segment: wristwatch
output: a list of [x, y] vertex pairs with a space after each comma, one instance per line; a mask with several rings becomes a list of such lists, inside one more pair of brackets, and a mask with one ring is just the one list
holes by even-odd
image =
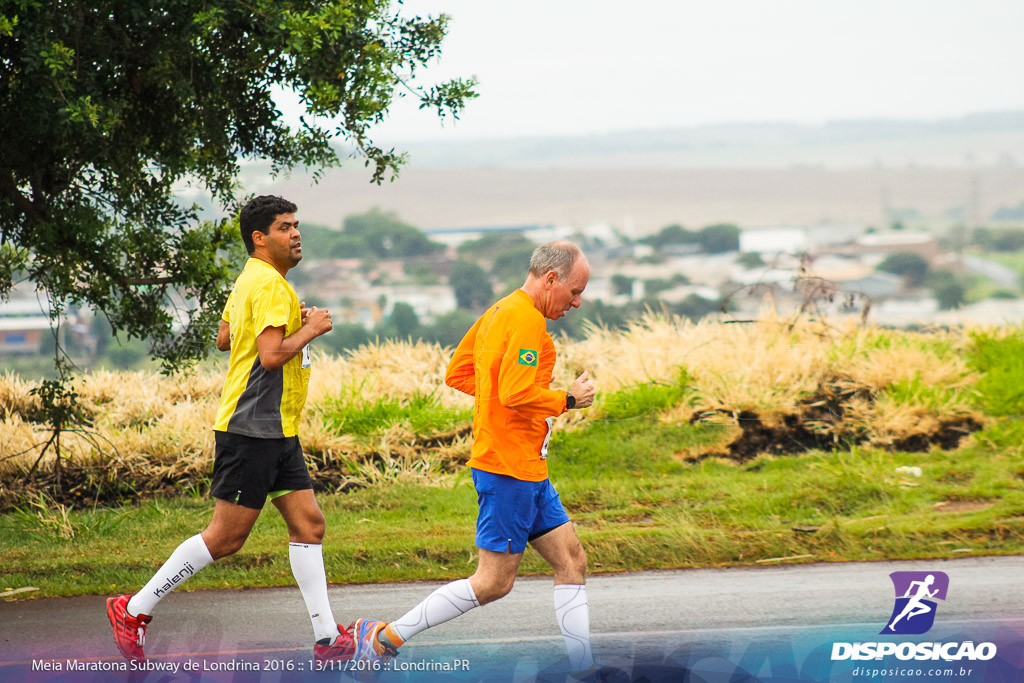
[[576, 399], [572, 394], [567, 391], [566, 406], [566, 410], [570, 410], [575, 408], [576, 403]]

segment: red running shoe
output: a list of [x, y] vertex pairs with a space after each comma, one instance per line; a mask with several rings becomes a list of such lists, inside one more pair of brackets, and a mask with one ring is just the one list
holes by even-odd
[[327, 644], [320, 644], [319, 642], [314, 645], [314, 657], [317, 662], [339, 662], [351, 660], [355, 652], [356, 646], [350, 633], [339, 624], [338, 627], [340, 634], [331, 642]]
[[114, 640], [121, 654], [127, 659], [141, 662], [145, 662], [145, 655], [142, 648], [145, 642], [145, 634], [147, 626], [153, 617], [146, 615], [131, 616], [127, 611], [127, 605], [131, 597], [130, 595], [124, 595], [107, 599], [107, 615], [113, 628]]

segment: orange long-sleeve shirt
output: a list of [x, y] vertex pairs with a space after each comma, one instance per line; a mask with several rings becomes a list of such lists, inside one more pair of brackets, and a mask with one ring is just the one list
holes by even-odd
[[490, 307], [476, 322], [459, 344], [447, 369], [445, 380], [448, 386], [476, 397], [473, 426], [474, 442], [469, 465], [474, 468], [527, 481], [542, 481], [548, 477], [546, 458], [551, 418], [565, 412], [566, 392], [549, 389], [556, 357], [554, 344], [547, 332], [544, 317], [535, 307], [531, 297], [523, 290], [516, 290]]

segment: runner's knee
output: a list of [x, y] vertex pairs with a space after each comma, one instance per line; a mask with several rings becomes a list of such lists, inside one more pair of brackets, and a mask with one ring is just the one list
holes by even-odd
[[325, 534], [326, 526], [326, 521], [324, 515], [318, 512], [316, 519], [311, 521], [309, 533], [314, 536], [315, 536], [318, 541], [322, 541]]
[[479, 604], [482, 605], [495, 601], [507, 595], [512, 590], [514, 583], [515, 575], [506, 577], [490, 577], [486, 578], [474, 576], [472, 580], [472, 584]]
[[236, 532], [230, 533], [216, 533], [208, 529], [203, 534], [203, 539], [212, 558], [215, 560], [234, 554], [243, 547], [248, 534], [240, 534]]
[[294, 523], [288, 522], [288, 532], [289, 540], [293, 543], [305, 543], [318, 544], [324, 541], [324, 534], [327, 529], [327, 521], [320, 509], [316, 507]]
[[586, 553], [578, 539], [574, 538], [568, 549], [566, 570], [572, 573], [581, 575], [585, 575], [587, 568], [587, 557]]

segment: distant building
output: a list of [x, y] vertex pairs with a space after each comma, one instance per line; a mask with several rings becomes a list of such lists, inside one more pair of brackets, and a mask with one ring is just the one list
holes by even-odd
[[864, 233], [864, 226], [854, 223], [824, 223], [808, 226], [784, 226], [755, 229], [743, 229], [740, 234], [740, 251], [744, 253], [757, 253], [763, 256], [772, 256], [778, 254], [799, 254], [805, 252], [831, 251], [835, 246], [853, 243]]
[[479, 239], [487, 235], [505, 233], [519, 233], [528, 239], [536, 243], [541, 244], [558, 239], [569, 239], [574, 232], [572, 228], [536, 224], [534, 225], [500, 226], [435, 229], [424, 231], [430, 240], [444, 244], [449, 247], [457, 247], [465, 242]]
[[854, 244], [845, 249], [846, 253], [881, 254], [886, 254], [902, 252], [911, 252], [919, 255], [931, 262], [942, 253], [935, 236], [929, 233], [917, 232], [892, 231], [890, 232], [865, 234], [858, 238]]
[[811, 244], [808, 228], [799, 227], [780, 227], [776, 228], [754, 229], [743, 229], [740, 234], [740, 251], [744, 253], [757, 253], [763, 256], [771, 256], [777, 254], [796, 254], [806, 251], [810, 248]]
[[383, 312], [380, 305], [379, 299], [365, 298], [346, 298], [339, 306], [332, 310], [333, 317], [338, 321], [349, 324], [357, 324], [367, 329], [371, 329], [383, 319]]
[[721, 294], [716, 288], [692, 285], [681, 285], [667, 290], [662, 291], [657, 294], [658, 299], [671, 303], [680, 303], [692, 296], [697, 296], [710, 301], [717, 301], [721, 298]]
[[374, 288], [373, 293], [384, 298], [384, 304], [382, 312], [385, 316], [390, 315], [397, 303], [409, 304], [416, 313], [421, 322], [430, 323], [437, 317], [455, 310], [458, 305], [452, 288], [447, 285], [394, 285], [388, 287]]
[[903, 278], [886, 272], [873, 272], [859, 278], [840, 281], [841, 289], [847, 292], [854, 292], [863, 294], [875, 300], [896, 296], [903, 292], [904, 288]]
[[41, 351], [44, 335], [51, 335], [49, 315], [41, 309], [41, 304], [34, 300], [16, 300], [0, 304], [0, 355], [38, 355]]
[[[621, 236], [609, 222], [599, 222], [589, 224], [575, 232], [590, 240], [595, 240], [605, 247], [615, 247], [622, 244]], [[627, 234], [631, 231], [626, 230]]]

